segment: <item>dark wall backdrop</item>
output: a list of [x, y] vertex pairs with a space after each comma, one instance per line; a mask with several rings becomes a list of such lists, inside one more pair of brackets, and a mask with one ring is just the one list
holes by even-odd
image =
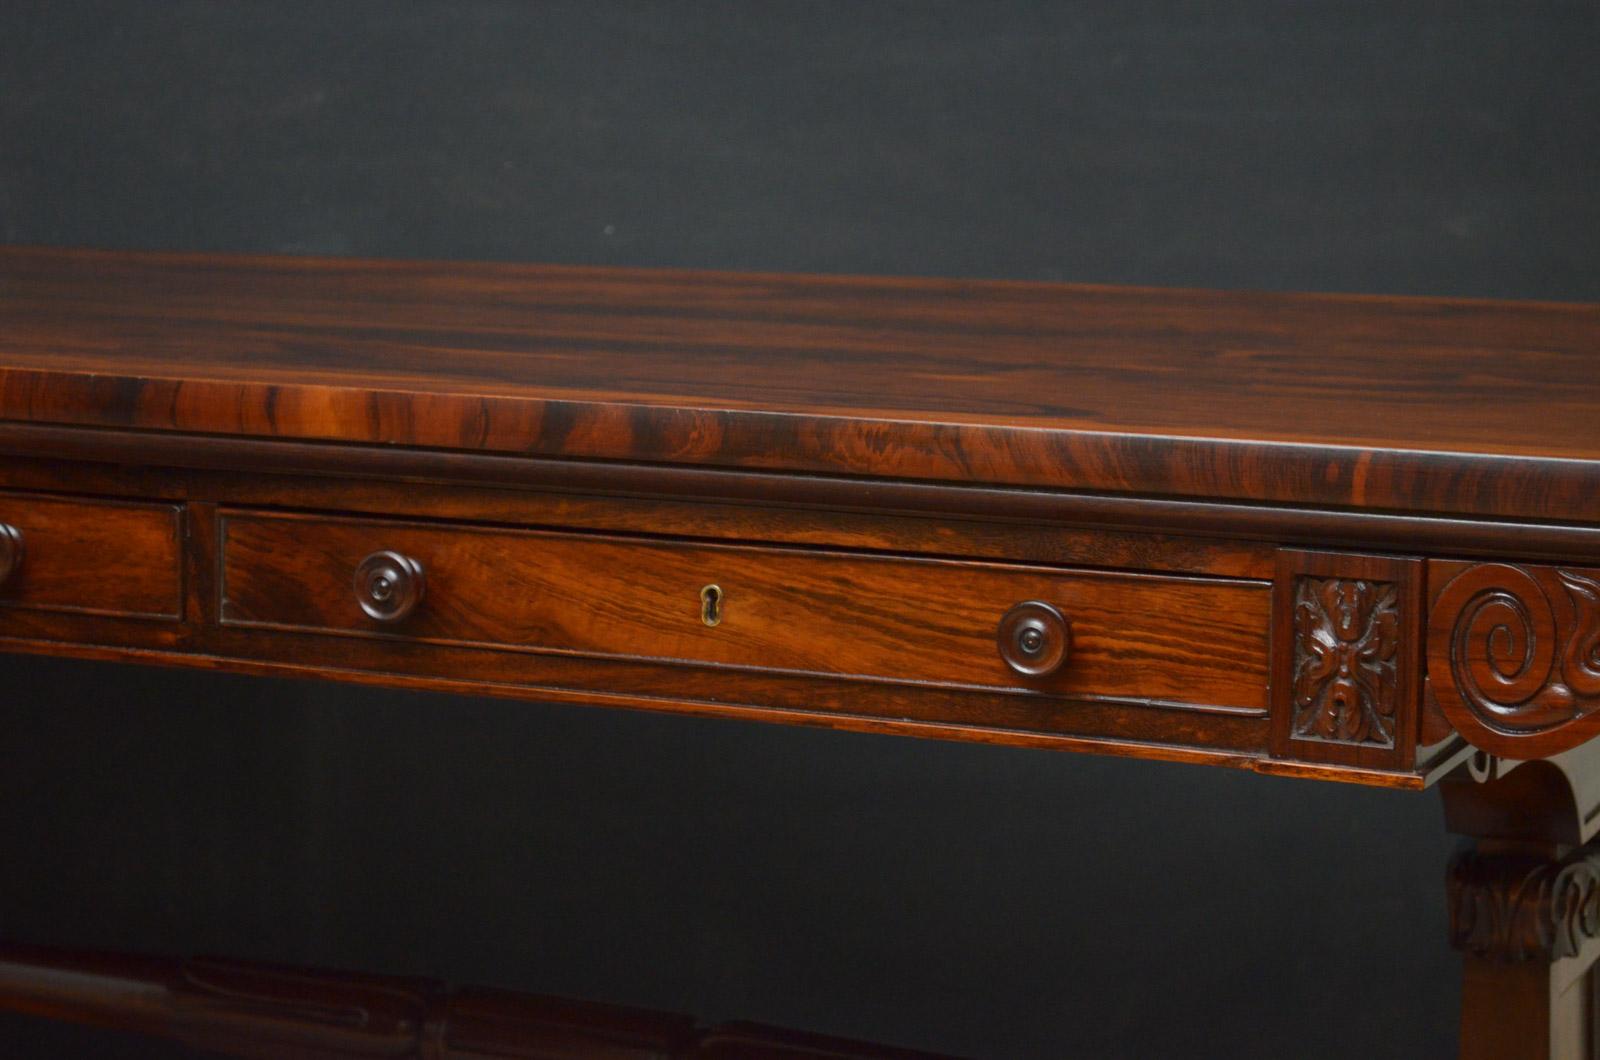
[[[1233, 4], [286, 2], [86, 3], [0, 3], [0, 238], [8, 242], [943, 275], [1570, 299], [1600, 299], [1600, 7], [1592, 3]], [[1441, 875], [1449, 849], [1435, 799], [1186, 767], [649, 715], [0, 657], [0, 933], [10, 939], [379, 969], [769, 1022], [984, 1057], [1445, 1057], [1453, 1052], [1457, 963], [1445, 946]], [[5, 1056], [164, 1056], [139, 1042], [11, 1018], [0, 1022]]]

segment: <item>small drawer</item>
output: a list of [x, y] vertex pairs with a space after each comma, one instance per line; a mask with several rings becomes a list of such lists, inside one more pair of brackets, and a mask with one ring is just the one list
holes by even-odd
[[67, 498], [17, 493], [0, 493], [0, 607], [177, 620], [183, 616], [182, 509], [173, 505]]
[[223, 518], [221, 622], [233, 626], [258, 626], [457, 644], [979, 688], [1266, 712], [1270, 591], [1266, 582], [1150, 575], [801, 550], [237, 512]]

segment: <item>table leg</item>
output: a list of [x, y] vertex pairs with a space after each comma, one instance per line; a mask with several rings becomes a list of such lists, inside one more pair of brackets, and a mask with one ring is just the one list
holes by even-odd
[[1588, 752], [1561, 760], [1508, 764], [1480, 757], [1472, 768], [1441, 783], [1449, 829], [1473, 838], [1451, 861], [1447, 878], [1451, 941], [1463, 954], [1460, 1056], [1466, 1060], [1576, 1060], [1600, 1057], [1596, 962], [1600, 955], [1600, 839], [1593, 836], [1600, 817], [1589, 793], [1595, 777]]

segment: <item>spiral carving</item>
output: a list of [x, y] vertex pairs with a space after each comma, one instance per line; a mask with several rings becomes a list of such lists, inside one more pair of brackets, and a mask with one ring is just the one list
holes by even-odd
[[1475, 745], [1498, 754], [1517, 755], [1515, 740], [1560, 729], [1600, 706], [1600, 581], [1575, 570], [1480, 563], [1459, 573], [1444, 586], [1432, 608], [1429, 632], [1429, 672], [1432, 688], [1447, 717]]

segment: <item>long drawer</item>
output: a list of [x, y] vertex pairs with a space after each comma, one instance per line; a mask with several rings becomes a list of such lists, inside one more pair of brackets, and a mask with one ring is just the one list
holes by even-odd
[[220, 621], [227, 626], [267, 627], [415, 641], [829, 675], [875, 680], [1265, 711], [1267, 703], [1269, 584], [1262, 582], [1099, 571], [566, 533], [235, 511], [222, 518]]

